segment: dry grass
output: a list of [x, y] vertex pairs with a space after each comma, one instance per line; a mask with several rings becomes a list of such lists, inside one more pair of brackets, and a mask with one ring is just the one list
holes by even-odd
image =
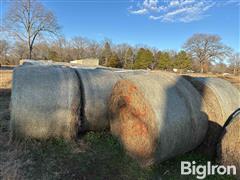
[[234, 85], [236, 87], [237, 87], [238, 90], [240, 90], [240, 77], [239, 75], [237, 76], [234, 75], [224, 76], [220, 74], [210, 74], [194, 73], [190, 73], [186, 74], [183, 75], [186, 75], [194, 77], [215, 77], [223, 79], [228, 81]]
[[237, 87], [238, 90], [240, 90], [240, 76], [228, 76], [226, 77], [220, 76], [218, 77], [228, 81], [233, 84], [233, 85]]
[[11, 88], [12, 76], [13, 71], [11, 70], [0, 70], [0, 88]]
[[[30, 159], [27, 159], [25, 162], [21, 157], [28, 153], [27, 152], [25, 148], [24, 150], [24, 145], [20, 144], [15, 142], [16, 143], [9, 143], [5, 144], [2, 148], [4, 148], [8, 150], [6, 151], [1, 152], [1, 156], [2, 156], [0, 164], [0, 176], [1, 178], [9, 180], [14, 179], [25, 179], [24, 176], [22, 169], [25, 166], [31, 163]], [[2, 144], [7, 143], [5, 142], [1, 142]]]
[[119, 117], [110, 118], [114, 120], [110, 122], [111, 128], [111, 132], [115, 135], [119, 137], [127, 151], [130, 155], [138, 160], [143, 165], [152, 161], [156, 146], [157, 133], [156, 124], [156, 119], [155, 114], [151, 106], [145, 98], [143, 93], [129, 80], [121, 80], [116, 83], [113, 89], [110, 102], [110, 110], [114, 116], [118, 116]]
[[25, 164], [19, 157], [25, 154], [26, 153], [24, 149], [23, 145], [20, 144], [15, 142], [10, 142], [9, 137], [9, 119], [10, 121], [9, 112], [10, 93], [10, 89], [0, 89], [0, 103], [1, 101], [0, 108], [0, 145], [1, 143], [0, 150], [0, 178], [8, 180], [15, 179], [24, 179], [23, 175], [21, 171], [21, 167]]

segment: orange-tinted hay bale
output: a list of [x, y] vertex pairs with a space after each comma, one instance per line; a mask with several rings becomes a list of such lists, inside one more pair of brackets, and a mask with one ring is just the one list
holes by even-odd
[[222, 164], [226, 166], [229, 165], [235, 165], [237, 170], [237, 176], [239, 180], [240, 178], [240, 115], [237, 117], [231, 122], [230, 123], [223, 132], [218, 145], [217, 154], [218, 161]]
[[[148, 73], [150, 74], [132, 76], [127, 79], [119, 80], [115, 85], [113, 89], [109, 104], [111, 114], [110, 119], [111, 132], [118, 137], [129, 154], [133, 157], [138, 160], [139, 163], [145, 166], [157, 161], [157, 162], [165, 160], [193, 149], [195, 147], [200, 144], [205, 135], [207, 128], [207, 121], [206, 116], [201, 112], [202, 106], [201, 108], [200, 96], [194, 88], [188, 82], [181, 78], [165, 73]], [[196, 98], [189, 98], [192, 96]]]
[[151, 107], [145, 98], [143, 93], [130, 81], [126, 80], [123, 80], [118, 82], [115, 86], [111, 97], [112, 99], [110, 106], [111, 110], [114, 114], [114, 116], [116, 115], [119, 117], [115, 117], [111, 123], [111, 130], [115, 136], [121, 136], [121, 139], [127, 150], [130, 154], [132, 154], [139, 159], [144, 161], [150, 158], [153, 154], [156, 147], [157, 129], [156, 122], [156, 118], [154, 113]]

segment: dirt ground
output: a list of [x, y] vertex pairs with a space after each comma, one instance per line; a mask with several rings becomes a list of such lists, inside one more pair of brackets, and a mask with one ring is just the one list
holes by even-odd
[[[195, 179], [195, 176], [180, 176], [180, 164], [182, 160], [189, 161], [196, 161], [197, 164], [205, 164], [208, 160], [206, 157], [192, 152], [151, 167], [143, 169], [132, 159], [125, 153], [121, 145], [116, 139], [107, 132], [91, 132], [83, 134], [75, 142], [66, 142], [61, 139], [55, 139], [44, 141], [31, 140], [22, 142], [10, 141], [10, 130], [9, 126], [10, 120], [9, 103], [10, 105], [11, 85], [11, 73], [7, 72], [4, 76], [0, 74], [0, 80], [6, 79], [5, 83], [1, 82], [3, 84], [0, 88], [0, 179], [8, 180], [15, 179], [92, 179], [185, 179]], [[221, 176], [215, 175], [213, 176], [209, 176], [205, 179], [234, 179], [234, 177], [228, 176]]]

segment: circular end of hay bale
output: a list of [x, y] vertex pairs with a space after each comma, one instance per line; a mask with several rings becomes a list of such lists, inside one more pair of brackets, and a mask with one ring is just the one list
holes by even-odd
[[220, 139], [217, 149], [217, 161], [225, 166], [232, 165], [236, 166], [237, 174], [238, 177], [240, 177], [240, 115], [239, 115], [233, 119], [230, 123], [224, 130]]
[[156, 122], [156, 118], [152, 108], [148, 102], [144, 97], [144, 95], [134, 83], [129, 80], [120, 80], [114, 86], [110, 100], [110, 106], [109, 104], [111, 115], [115, 117], [111, 119], [110, 123], [111, 131], [115, 136], [119, 137], [120, 140], [129, 154], [141, 162], [145, 162], [150, 159], [154, 152], [156, 148], [156, 139], [157, 135]]
[[113, 88], [111, 97], [109, 102], [110, 110], [110, 122], [111, 132], [119, 138], [125, 148], [131, 156], [137, 159], [140, 164], [146, 166], [156, 162], [160, 162], [192, 150], [201, 143], [205, 135], [207, 128], [207, 121], [205, 113], [202, 110], [201, 98], [197, 91], [192, 86], [190, 83], [183, 79], [173, 75], [160, 72], [162, 73], [150, 73], [147, 75], [138, 75], [126, 78], [118, 81]]
[[10, 122], [12, 137], [25, 139], [32, 138], [38, 139], [61, 138], [69, 140], [76, 138], [80, 120], [79, 116], [79, 112], [81, 105], [80, 89], [78, 77], [72, 69], [59, 66], [41, 66], [36, 65], [32, 66], [22, 66], [15, 68], [13, 76], [13, 83], [11, 99], [11, 120]]
[[201, 95], [207, 107], [207, 113], [209, 117], [209, 120], [217, 123], [221, 126], [223, 126], [225, 122], [225, 121], [232, 112], [239, 107], [240, 95], [239, 91], [229, 82], [225, 80], [218, 78], [211, 78], [189, 77], [185, 77], [186, 79], [192, 83], [192, 84], [198, 91]]
[[191, 83], [197, 90], [200, 94], [204, 100], [206, 107], [207, 114], [210, 121], [215, 121], [219, 122], [220, 121], [222, 125], [223, 125], [225, 121], [225, 117], [223, 117], [222, 108], [217, 96], [217, 95], [214, 91], [214, 89], [210, 86], [212, 85], [208, 82], [208, 78], [196, 78], [188, 76], [184, 76], [184, 78], [191, 82]]
[[208, 130], [204, 140], [202, 144], [198, 147], [197, 151], [213, 159], [216, 158], [216, 144], [218, 143], [218, 139], [221, 134], [222, 128], [225, 122], [228, 117], [239, 105], [239, 99], [240, 95], [238, 90], [228, 82], [222, 79], [216, 78], [200, 78], [198, 77], [182, 76], [186, 79], [196, 88], [201, 95], [206, 109], [206, 113], [208, 116]]

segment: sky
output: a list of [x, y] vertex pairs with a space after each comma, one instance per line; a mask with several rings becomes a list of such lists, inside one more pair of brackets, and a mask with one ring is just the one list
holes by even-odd
[[[137, 0], [50, 0], [41, 0], [45, 7], [54, 12], [61, 27], [61, 32], [69, 39], [75, 36], [80, 36], [99, 41], [103, 40], [106, 38], [111, 39], [113, 43], [128, 43], [132, 45], [145, 45], [163, 50], [180, 50], [185, 41], [195, 33], [201, 33], [216, 34], [222, 37], [222, 42], [231, 47], [236, 51], [240, 52], [240, 0]], [[1, 17], [3, 17], [11, 1], [7, 0], [1, 0]]]

